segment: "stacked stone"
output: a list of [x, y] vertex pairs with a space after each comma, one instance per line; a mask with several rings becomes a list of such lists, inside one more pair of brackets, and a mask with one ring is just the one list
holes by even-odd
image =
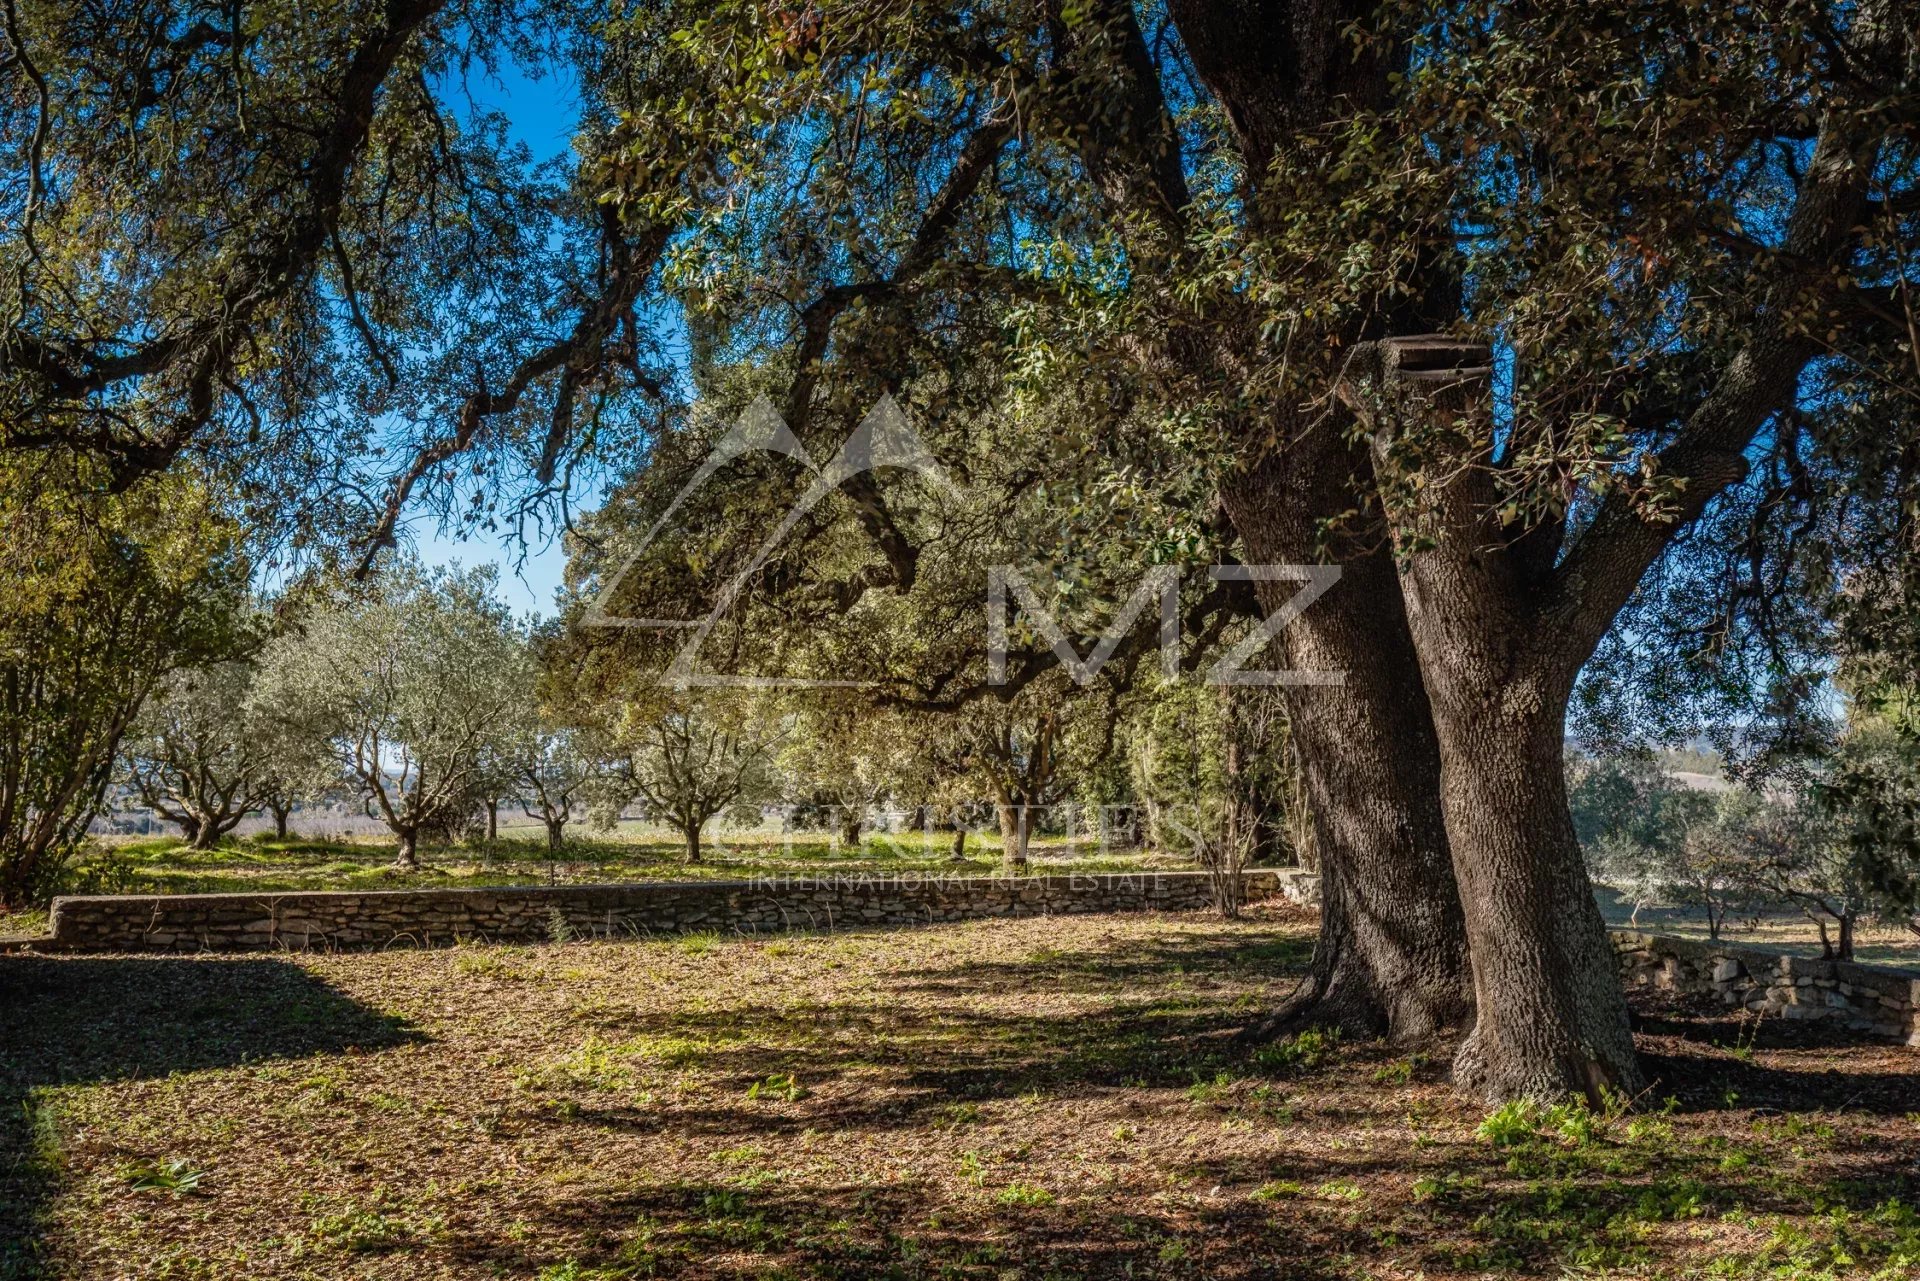
[[[709, 929], [746, 934], [790, 930], [926, 924], [989, 917], [1117, 911], [1183, 911], [1207, 907], [1213, 898], [1205, 873], [1077, 874], [1013, 878], [904, 873], [758, 877], [753, 880], [541, 887], [239, 894], [65, 897], [53, 902], [50, 942], [61, 949], [94, 951], [315, 950], [442, 945], [462, 940], [543, 941], [588, 937], [637, 937]], [[1247, 873], [1247, 895], [1310, 902], [1311, 878], [1262, 870]]]
[[1874, 1039], [1920, 1046], [1920, 972], [1782, 954], [1766, 949], [1617, 930], [1613, 937], [1624, 983], [1630, 988], [1655, 988], [1688, 995], [1710, 996], [1760, 1014], [1788, 1019], [1835, 1022]]

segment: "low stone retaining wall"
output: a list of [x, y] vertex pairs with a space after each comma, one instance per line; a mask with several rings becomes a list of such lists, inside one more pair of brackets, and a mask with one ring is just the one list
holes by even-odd
[[[627, 937], [710, 929], [746, 933], [917, 924], [1001, 916], [1204, 908], [1213, 901], [1209, 879], [1201, 872], [1054, 875], [1017, 878], [906, 873], [786, 875], [731, 881], [415, 890], [66, 897], [52, 903], [49, 945], [75, 951], [322, 950], [446, 944], [462, 939], [532, 941], [587, 937]], [[1309, 905], [1316, 878], [1289, 870], [1258, 869], [1247, 874], [1248, 898], [1282, 897]]]
[[1617, 930], [1611, 933], [1627, 988], [1652, 988], [1715, 997], [1725, 1004], [1791, 1020], [1832, 1021], [1875, 1039], [1920, 1046], [1920, 972], [1780, 954], [1767, 949]]

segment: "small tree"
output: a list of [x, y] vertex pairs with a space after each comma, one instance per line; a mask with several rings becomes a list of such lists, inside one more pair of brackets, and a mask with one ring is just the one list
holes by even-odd
[[1920, 732], [1913, 684], [1894, 688], [1901, 700], [1894, 706], [1885, 695], [1857, 702], [1849, 728], [1841, 738], [1822, 777], [1810, 789], [1812, 804], [1825, 820], [1832, 839], [1856, 879], [1872, 895], [1874, 911], [1920, 935]]
[[0, 906], [20, 906], [42, 900], [55, 889], [62, 866], [83, 839], [104, 798], [120, 742], [151, 691], [173, 671], [230, 658], [251, 644], [246, 607], [247, 569], [236, 530], [189, 478], [147, 481], [120, 493], [101, 493], [98, 485], [77, 484], [64, 493], [49, 468], [12, 456], [0, 459], [0, 576], [8, 586], [0, 598]]
[[1878, 900], [1868, 868], [1829, 816], [1807, 802], [1793, 807], [1775, 806], [1759, 829], [1748, 856], [1753, 860], [1753, 883], [1763, 891], [1795, 903], [1818, 930], [1825, 959], [1853, 960], [1857, 922], [1877, 906]]
[[263, 660], [261, 696], [314, 744], [323, 745], [361, 795], [369, 815], [382, 818], [397, 839], [396, 867], [417, 868], [421, 832], [447, 827], [468, 814], [484, 752], [532, 680], [524, 645], [493, 593], [495, 578], [492, 568], [428, 573], [409, 561], [386, 568], [372, 595], [322, 608], [297, 632], [276, 641]]
[[246, 710], [254, 675], [251, 663], [238, 660], [171, 676], [141, 712], [122, 750], [124, 776], [148, 807], [165, 820], [180, 826], [193, 850], [207, 850], [265, 800], [271, 788], [266, 744], [255, 734]]
[[963, 712], [968, 770], [991, 792], [1001, 831], [1004, 868], [1011, 873], [1028, 867], [1032, 832], [1047, 807], [1062, 799], [1074, 781], [1111, 749], [1114, 710], [1110, 702], [1055, 685], [1035, 685], [1008, 703], [977, 704]]
[[530, 727], [504, 727], [483, 744], [477, 753], [467, 786], [467, 809], [476, 806], [484, 813], [481, 837], [489, 845], [497, 842], [499, 831], [499, 810], [502, 802], [516, 800], [520, 795], [522, 756], [527, 740], [537, 732]]
[[684, 696], [672, 698], [622, 734], [625, 749], [614, 765], [628, 795], [642, 798], [653, 817], [668, 821], [682, 834], [687, 863], [701, 862], [701, 833], [706, 822], [733, 805], [765, 794], [769, 786], [771, 760], [779, 739], [777, 731], [753, 719], [750, 708], [715, 700]]
[[1156, 682], [1146, 685], [1131, 699], [1123, 733], [1132, 792], [1140, 801], [1145, 820], [1147, 845], [1162, 851], [1175, 843], [1186, 845], [1199, 856], [1204, 808], [1213, 807], [1215, 818], [1223, 818], [1228, 811], [1219, 804], [1227, 790], [1228, 731], [1223, 691], [1185, 683]]
[[1274, 686], [1226, 686], [1217, 689], [1223, 723], [1222, 771], [1225, 807], [1223, 839], [1242, 849], [1244, 865], [1289, 856], [1292, 862], [1304, 865], [1313, 862], [1311, 822], [1282, 699]]
[[[1679, 786], [1648, 751], [1598, 757], [1577, 756], [1569, 762], [1569, 801], [1575, 831], [1594, 877], [1632, 901], [1631, 923], [1637, 925], [1638, 912], [1655, 901], [1676, 899], [1705, 909], [1711, 936], [1717, 938], [1728, 907], [1748, 875], [1744, 865], [1729, 861], [1735, 847], [1711, 833], [1695, 832], [1721, 812], [1723, 804], [1714, 794]], [[1729, 810], [1724, 814], [1720, 834], [1729, 832], [1739, 813]]]
[[786, 737], [780, 763], [791, 788], [830, 806], [832, 843], [836, 849], [858, 850], [864, 828], [889, 795], [899, 796], [905, 783], [924, 773], [916, 756], [912, 723], [905, 716], [870, 707], [823, 701], [810, 705], [795, 720], [793, 731]]
[[260, 805], [272, 818], [276, 840], [288, 840], [290, 817], [296, 807], [338, 792], [343, 777], [332, 751], [262, 697], [257, 677], [251, 686], [245, 714], [245, 730], [262, 764], [257, 794]]
[[1739, 903], [1760, 899], [1795, 904], [1817, 929], [1826, 959], [1852, 960], [1858, 923], [1868, 915], [1893, 913], [1899, 900], [1883, 891], [1875, 876], [1883, 851], [1851, 840], [1831, 797], [1823, 797], [1818, 783], [1807, 794], [1791, 802], [1743, 789], [1722, 794], [1711, 816], [1688, 829], [1668, 870], [1668, 892], [1682, 901], [1699, 904], [1707, 910], [1710, 937], [1718, 938], [1729, 910]]
[[549, 854], [557, 857], [563, 846], [565, 827], [598, 779], [598, 757], [588, 748], [586, 732], [573, 728], [542, 725], [536, 720], [518, 735], [512, 756], [514, 792], [526, 816], [539, 820], [545, 826]]
[[1680, 903], [1699, 907], [1705, 913], [1710, 939], [1719, 940], [1731, 910], [1769, 886], [1768, 869], [1789, 864], [1798, 838], [1793, 812], [1749, 789], [1735, 789], [1706, 798], [1703, 804], [1662, 806], [1670, 825], [1660, 830], [1647, 847], [1663, 893]]

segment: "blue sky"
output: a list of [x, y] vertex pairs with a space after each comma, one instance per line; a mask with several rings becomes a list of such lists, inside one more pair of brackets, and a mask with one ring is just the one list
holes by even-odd
[[[507, 61], [495, 78], [476, 65], [468, 73], [464, 86], [449, 86], [448, 98], [460, 106], [468, 95], [479, 109], [500, 111], [508, 118], [513, 136], [529, 148], [537, 162], [566, 153], [582, 110], [576, 81], [564, 65], [547, 70], [536, 80], [525, 69]], [[531, 539], [523, 550], [508, 534], [450, 537], [440, 532], [432, 516], [415, 516], [406, 527], [415, 549], [427, 564], [497, 565], [500, 572], [500, 596], [517, 612], [554, 613], [553, 600], [563, 576], [565, 557], [557, 538], [542, 542]]]

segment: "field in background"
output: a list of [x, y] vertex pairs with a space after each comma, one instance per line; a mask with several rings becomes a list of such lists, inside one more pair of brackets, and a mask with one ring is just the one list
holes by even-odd
[[706, 933], [663, 940], [284, 957], [0, 957], [0, 1262], [0, 1277], [36, 1242], [52, 1278], [517, 1278], [534, 1281], [733, 1277], [950, 1279], [1563, 1277], [1910, 1278], [1920, 1266], [1920, 1058], [1902, 1048], [1839, 1045], [1805, 1025], [1743, 1023], [1725, 1012], [1643, 1005], [1639, 1046], [1659, 1084], [1631, 1114], [1476, 1108], [1444, 1084], [1445, 1048], [1345, 1045], [1319, 1034], [1249, 1049], [1227, 1035], [1290, 991], [1311, 952], [1313, 924], [1282, 912], [1231, 924], [1205, 914], [1005, 920], [915, 929], [735, 941]]
[[[1815, 956], [1820, 954], [1818, 930], [1801, 911], [1791, 906], [1776, 906], [1731, 913], [1720, 934], [1724, 941]], [[1635, 928], [1645, 932], [1705, 940], [1710, 936], [1705, 917], [1699, 909], [1660, 905], [1642, 908], [1635, 918], [1631, 903], [1607, 887], [1598, 887], [1596, 892], [1609, 925], [1619, 928]], [[1855, 960], [1861, 963], [1911, 967], [1920, 966], [1920, 935], [1895, 923], [1861, 921], [1856, 932]]]

